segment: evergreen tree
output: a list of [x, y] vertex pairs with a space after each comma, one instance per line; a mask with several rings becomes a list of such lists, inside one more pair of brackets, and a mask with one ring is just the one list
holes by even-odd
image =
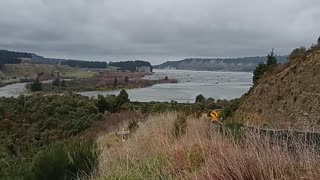
[[256, 67], [256, 68], [253, 73], [253, 83], [256, 83], [258, 79], [260, 79], [265, 72], [267, 71], [268, 67], [268, 65], [262, 63], [260, 64]]
[[165, 80], [167, 81], [168, 80], [168, 76], [165, 76]]
[[121, 93], [117, 96], [116, 101], [117, 106], [120, 107], [124, 104], [131, 101], [130, 100], [128, 97], [128, 96], [127, 92], [123, 89], [119, 92]]
[[31, 85], [31, 91], [41, 91], [42, 89], [42, 84], [39, 80], [37, 77], [36, 80], [35, 79]]
[[273, 50], [269, 53], [271, 54], [268, 54], [267, 59], [267, 64], [268, 66], [272, 66], [277, 64], [277, 60], [275, 54], [274, 53], [274, 49], [271, 49]]
[[108, 103], [105, 98], [104, 96], [99, 94], [98, 96], [96, 105], [99, 110], [100, 113], [104, 113], [106, 111], [108, 107]]
[[271, 69], [276, 65], [277, 65], [277, 59], [274, 53], [274, 52], [273, 48], [269, 55], [268, 53], [267, 59], [267, 63], [266, 64], [262, 63], [257, 66], [253, 73], [254, 77], [253, 75], [253, 82], [256, 83], [258, 79], [260, 79], [266, 71], [270, 70]]
[[197, 103], [201, 103], [205, 102], [205, 97], [201, 94], [197, 96], [195, 102]]

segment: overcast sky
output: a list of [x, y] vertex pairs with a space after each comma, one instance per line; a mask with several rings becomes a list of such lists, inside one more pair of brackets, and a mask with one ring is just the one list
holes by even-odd
[[310, 46], [320, 34], [320, 0], [89, 0], [0, 0], [0, 49], [5, 49], [32, 52], [49, 57], [115, 61], [120, 60], [132, 60], [137, 59], [148, 60], [155, 64], [168, 60], [175, 60], [187, 57], [234, 57], [266, 55], [271, 48], [275, 48], [277, 54], [287, 54], [294, 48], [300, 46]]

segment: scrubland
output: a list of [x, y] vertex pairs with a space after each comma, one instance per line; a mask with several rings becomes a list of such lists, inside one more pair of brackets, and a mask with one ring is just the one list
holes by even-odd
[[97, 139], [98, 144], [102, 150], [99, 159], [99, 164], [96, 172], [91, 179], [213, 179], [217, 180], [278, 179], [320, 179], [320, 161], [319, 153], [316, 148], [298, 142], [289, 144], [286, 142], [275, 142], [266, 137], [253, 132], [246, 132], [242, 134], [233, 135], [226, 130], [219, 128], [214, 128], [210, 122], [190, 116], [186, 117], [177, 113], [163, 113], [149, 116], [145, 121], [138, 123], [138, 128], [128, 136], [126, 140], [122, 142], [116, 131], [108, 134], [101, 134]]

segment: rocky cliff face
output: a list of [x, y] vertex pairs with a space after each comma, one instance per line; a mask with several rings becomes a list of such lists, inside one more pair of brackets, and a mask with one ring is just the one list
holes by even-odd
[[262, 127], [288, 128], [299, 129], [320, 128], [320, 49], [309, 52], [305, 54], [305, 58], [297, 58], [292, 60], [287, 64], [276, 67], [274, 71], [266, 74], [264, 76], [249, 92], [240, 108], [235, 113], [231, 120], [243, 122], [247, 124]]

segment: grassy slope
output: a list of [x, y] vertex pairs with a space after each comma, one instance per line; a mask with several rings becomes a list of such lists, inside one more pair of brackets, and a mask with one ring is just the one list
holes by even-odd
[[306, 54], [306, 59], [301, 58], [290, 60], [290, 63], [286, 65], [278, 65], [271, 73], [266, 73], [250, 91], [240, 108], [236, 111], [232, 120], [245, 123], [254, 126], [285, 129], [288, 128], [302, 130], [307, 130], [312, 128], [319, 129], [320, 125], [320, 103], [319, 99], [320, 91], [320, 76], [319, 72], [320, 68], [320, 50], [314, 50]]
[[240, 142], [222, 135], [212, 130], [211, 125], [206, 121], [191, 117], [187, 119], [186, 133], [179, 138], [174, 137], [172, 133], [173, 125], [176, 118], [176, 113], [168, 113], [164, 114], [150, 116], [145, 122], [139, 124], [139, 129], [128, 138], [128, 140], [122, 143], [119, 137], [114, 133], [102, 135], [97, 140], [103, 149], [100, 159], [100, 164], [98, 172], [93, 179], [215, 179], [219, 180], [232, 179], [254, 179], [258, 180], [267, 179], [320, 179], [320, 164], [318, 163], [320, 159], [312, 150], [297, 144], [293, 146], [298, 148], [293, 155], [292, 145], [290, 151], [287, 144], [280, 146], [274, 144], [270, 144], [262, 137], [255, 134], [249, 134], [248, 138]]
[[28, 78], [32, 78], [36, 77], [38, 72], [39, 73], [44, 72], [45, 76], [50, 76], [52, 72], [60, 72], [61, 77], [70, 78], [85, 78], [94, 76], [95, 72], [85, 71], [80, 69], [68, 67], [68, 66], [57, 65], [45, 64], [32, 64], [22, 63], [24, 64], [5, 65], [3, 69], [0, 72], [0, 78], [5, 78], [2, 80], [4, 83], [13, 82], [19, 82], [21, 78], [22, 79], [23, 79], [27, 76]]

